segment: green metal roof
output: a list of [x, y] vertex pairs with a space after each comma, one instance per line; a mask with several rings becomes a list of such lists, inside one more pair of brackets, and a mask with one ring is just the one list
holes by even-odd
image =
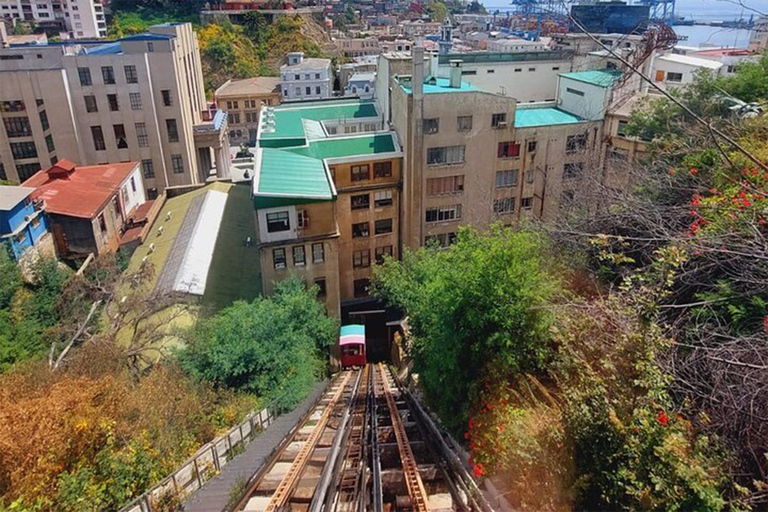
[[322, 160], [326, 159], [352, 157], [353, 156], [372, 156], [383, 153], [389, 153], [397, 150], [392, 134], [374, 134], [362, 136], [355, 136], [347, 138], [330, 138], [311, 141], [308, 147], [294, 148], [289, 149], [288, 151], [310, 156]]
[[335, 197], [322, 160], [279, 149], [263, 148], [261, 154], [261, 164], [258, 176], [258, 184], [254, 191], [255, 196], [290, 198], [296, 198], [327, 201]]
[[274, 112], [274, 131], [265, 131], [268, 115], [261, 115], [261, 126], [259, 138], [263, 140], [289, 138], [295, 139], [300, 138], [305, 138], [305, 132], [302, 120], [317, 121], [326, 121], [342, 119], [365, 118], [377, 117], [378, 113], [373, 102], [358, 100], [346, 100], [342, 101], [320, 102], [303, 102], [295, 105], [287, 104], [270, 108], [269, 111]]
[[311, 141], [308, 146], [281, 148], [262, 147], [258, 175], [258, 183], [254, 183], [254, 201], [257, 209], [285, 205], [334, 200], [336, 195], [325, 166], [324, 160], [361, 156], [373, 157], [380, 154], [393, 153], [399, 150], [392, 134], [371, 134], [346, 137], [335, 137]]
[[519, 105], [515, 113], [515, 128], [523, 128], [554, 125], [572, 124], [582, 122], [582, 119], [574, 115], [554, 107], [538, 108], [521, 108]]
[[[432, 78], [437, 83], [433, 84], [425, 82], [423, 85], [424, 94], [470, 92], [479, 91], [480, 89], [466, 82], [461, 81], [461, 86], [457, 88], [450, 87], [450, 80], [447, 78]], [[409, 85], [401, 84], [401, 88], [408, 94], [412, 94], [412, 89]]]
[[559, 74], [561, 77], [571, 79], [590, 84], [602, 87], [606, 87], [610, 86], [621, 77], [622, 73], [620, 71], [612, 69], [600, 69], [598, 70], [593, 70], [576, 72], [564, 73]]

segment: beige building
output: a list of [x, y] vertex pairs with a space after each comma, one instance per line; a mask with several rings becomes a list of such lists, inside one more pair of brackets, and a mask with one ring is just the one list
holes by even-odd
[[374, 103], [357, 100], [287, 104], [267, 110], [260, 122], [253, 189], [259, 235], [260, 253], [264, 291], [269, 294], [277, 281], [293, 274], [319, 286], [329, 312], [339, 316], [342, 306], [367, 299], [372, 267], [386, 256], [399, 257], [400, 225], [399, 221], [400, 199], [399, 186], [402, 170], [402, 153], [395, 133], [381, 130], [381, 117]]
[[372, 55], [378, 55], [381, 51], [378, 39], [374, 37], [363, 37], [359, 38], [337, 38], [334, 42], [338, 51], [342, 53], [347, 58], [354, 58]]
[[232, 147], [245, 143], [255, 145], [260, 110], [264, 106], [274, 106], [281, 103], [281, 79], [276, 77], [255, 77], [236, 81], [229, 80], [215, 91], [214, 100], [219, 110], [226, 110], [228, 116], [229, 140]]
[[147, 195], [150, 199], [167, 187], [200, 183], [212, 175], [227, 176], [229, 171], [229, 149], [226, 114], [220, 111], [212, 120], [207, 116], [201, 64], [196, 37], [189, 23], [154, 25], [149, 32], [102, 44], [37, 45], [0, 49], [0, 116], [4, 124], [0, 129], [0, 167], [8, 179], [23, 181], [42, 168], [46, 168], [63, 158], [89, 165], [111, 162], [137, 161], [141, 164]]

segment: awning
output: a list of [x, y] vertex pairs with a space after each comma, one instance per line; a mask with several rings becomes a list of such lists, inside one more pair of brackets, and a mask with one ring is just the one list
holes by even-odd
[[365, 344], [365, 326], [353, 324], [354, 325], [341, 326], [339, 344], [340, 346], [349, 345], [356, 345]]

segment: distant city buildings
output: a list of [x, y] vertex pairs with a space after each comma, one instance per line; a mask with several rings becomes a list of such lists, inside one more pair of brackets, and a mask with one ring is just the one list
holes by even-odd
[[107, 27], [104, 10], [104, 2], [100, 0], [33, 0], [0, 0], [0, 17], [13, 23], [20, 22], [32, 22], [41, 27], [48, 30], [57, 30], [65, 33], [71, 38], [94, 38], [107, 37]]
[[305, 58], [303, 52], [292, 52], [287, 55], [287, 63], [281, 66], [280, 73], [283, 101], [313, 100], [329, 98], [333, 89], [331, 63], [330, 59], [312, 58]]
[[260, 110], [265, 106], [274, 106], [281, 103], [281, 79], [276, 77], [256, 77], [240, 80], [229, 80], [215, 91], [214, 98], [218, 109], [226, 111], [228, 116], [229, 138], [231, 146], [235, 146], [245, 143], [254, 145], [256, 141]]
[[201, 62], [196, 37], [189, 23], [152, 26], [148, 32], [109, 42], [26, 45], [0, 49], [0, 119], [0, 177], [21, 181], [65, 158], [87, 165], [129, 161], [140, 162], [147, 196], [153, 199], [167, 187], [202, 183], [210, 176], [227, 177], [229, 170], [229, 146], [226, 113], [221, 111], [212, 116], [207, 112]]

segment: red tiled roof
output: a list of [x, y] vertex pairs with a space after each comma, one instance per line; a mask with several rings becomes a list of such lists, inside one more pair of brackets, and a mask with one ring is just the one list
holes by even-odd
[[148, 220], [148, 216], [149, 212], [153, 206], [155, 201], [153, 200], [149, 200], [137, 206], [132, 213], [131, 217], [135, 223], [140, 223]]
[[22, 184], [36, 189], [30, 196], [35, 200], [44, 200], [46, 212], [83, 218], [94, 218], [118, 191], [120, 186], [139, 164], [134, 162], [77, 167], [66, 159], [46, 170], [39, 171]]

